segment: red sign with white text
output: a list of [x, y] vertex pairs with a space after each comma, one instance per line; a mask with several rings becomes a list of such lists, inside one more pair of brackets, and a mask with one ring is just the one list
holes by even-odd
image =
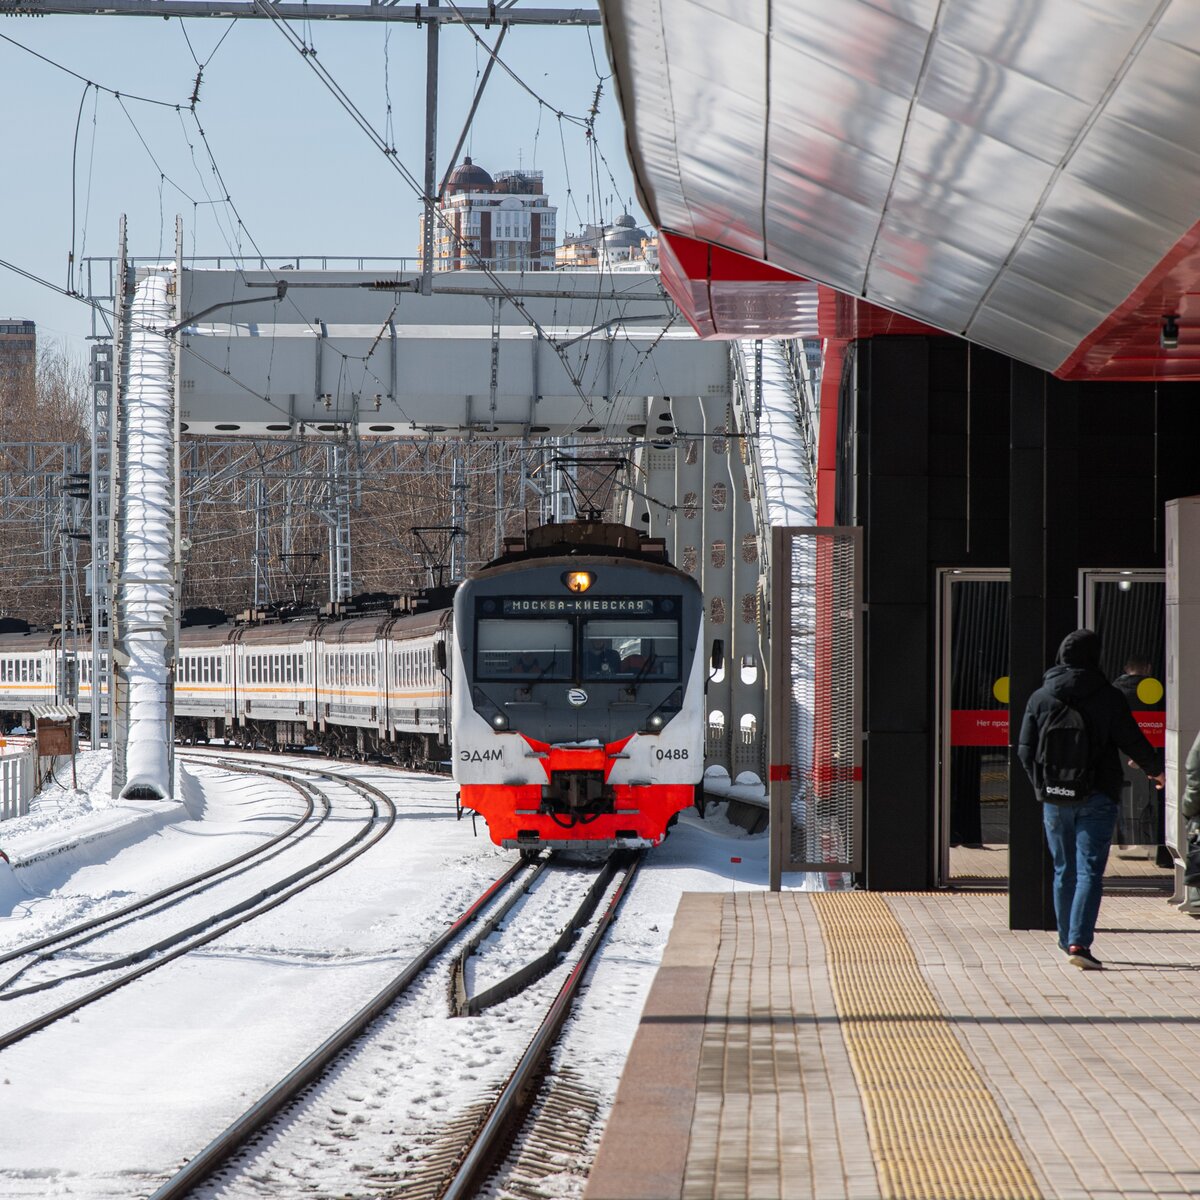
[[1143, 733], [1153, 747], [1162, 748], [1165, 744], [1165, 711], [1138, 711], [1134, 710], [1133, 715]]
[[[951, 746], [1007, 746], [1009, 741], [1009, 714], [1007, 709], [990, 710], [951, 710]], [[1152, 747], [1161, 748], [1165, 745], [1165, 711], [1140, 711], [1134, 711], [1133, 716]]]
[[951, 746], [1007, 746], [1009, 739], [1009, 713], [1007, 709], [989, 710], [951, 710]]

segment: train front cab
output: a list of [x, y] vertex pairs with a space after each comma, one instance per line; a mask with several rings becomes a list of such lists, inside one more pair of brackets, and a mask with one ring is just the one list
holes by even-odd
[[[702, 599], [696, 581], [670, 567], [627, 559], [557, 559], [489, 568], [460, 588], [455, 607], [453, 768], [463, 806], [483, 815], [496, 845], [523, 848], [658, 844], [679, 811], [691, 806], [703, 771], [703, 703], [706, 663], [701, 651]], [[590, 576], [585, 592], [575, 592], [571, 576]]]

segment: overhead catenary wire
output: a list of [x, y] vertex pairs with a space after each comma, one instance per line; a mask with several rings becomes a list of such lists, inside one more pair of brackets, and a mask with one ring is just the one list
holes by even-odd
[[[230, 216], [225, 240], [235, 258], [241, 258], [244, 240], [252, 244], [260, 259], [265, 258], [243, 219], [223, 177], [214, 152], [196, 109], [197, 87], [193, 86], [191, 100], [188, 104], [172, 103], [97, 84], [65, 66], [6, 37], [8, 41], [54, 67], [82, 80], [87, 84], [85, 91], [95, 86], [97, 95], [101, 91], [117, 100], [143, 148], [154, 165], [159, 177], [160, 221], [161, 228], [162, 187], [167, 182], [193, 204], [193, 210], [204, 204], [217, 208], [226, 207]], [[209, 192], [206, 201], [192, 196], [179, 182], [168, 175], [128, 107], [126, 100], [143, 102], [173, 109], [182, 122], [184, 110], [188, 112], [211, 169], [211, 175], [222, 189], [220, 195]], [[499, 292], [514, 301], [514, 306], [562, 360], [581, 402], [577, 417], [585, 412], [595, 420], [597, 416], [592, 400], [584, 394], [581, 383], [589, 363], [588, 353], [584, 352], [582, 365], [576, 370], [566, 360], [556, 339], [551, 338], [527, 310], [490, 271], [486, 271]], [[380, 392], [387, 390], [379, 374], [371, 369], [370, 360], [379, 343], [377, 339], [364, 356], [349, 355], [335, 345], [328, 348], [342, 360], [343, 366], [339, 372], [347, 389], [352, 388], [351, 374], [356, 370], [362, 385], [357, 390], [367, 392], [367, 384], [374, 384]], [[230, 370], [228, 361], [223, 365], [213, 362], [210, 356], [192, 346], [187, 346], [186, 351], [197, 360], [222, 374], [248, 395], [266, 403], [282, 414], [284, 408], [271, 400], [269, 376], [265, 392], [235, 377]], [[201, 72], [227, 38], [237, 19], [227, 26], [211, 52], [203, 59], [198, 55], [186, 28], [180, 28], [193, 60]], [[561, 121], [566, 120], [587, 125], [588, 118], [578, 118], [566, 113], [539, 96], [522, 81], [523, 89], [536, 97], [538, 102], [539, 122], [542, 109], [553, 111], [560, 119], [560, 142], [562, 138]], [[203, 181], [206, 175], [195, 156], [196, 148], [189, 139], [197, 175]], [[462, 13], [450, 1], [456, 16], [478, 41], [480, 36], [463, 20]], [[419, 196], [424, 194], [415, 179], [410, 176], [406, 181]], [[69, 282], [68, 292], [74, 290], [76, 281], [73, 275]], [[509, 66], [501, 61], [502, 67], [515, 78], [515, 74]], [[313, 328], [312, 322], [296, 310], [309, 328]], [[316, 52], [311, 50], [308, 57], [311, 65]], [[105, 311], [102, 305], [93, 304], [93, 308]], [[402, 420], [411, 419], [401, 410]], [[377, 147], [382, 150], [386, 147], [377, 141]], [[602, 298], [598, 287], [597, 304]], [[339, 387], [339, 405], [342, 391]], [[324, 73], [330, 82], [333, 78]], [[289, 296], [288, 303], [295, 305]], [[370, 130], [369, 121], [365, 127]]]
[[387, 143], [305, 42], [282, 16], [273, 0], [255, 0], [256, 4], [271, 17], [272, 21], [346, 111], [426, 207], [427, 219], [437, 220], [459, 249], [483, 273], [502, 296], [511, 303], [521, 316], [552, 349], [563, 365], [589, 415], [596, 419], [596, 413], [590, 398], [584, 394], [562, 352], [518, 296], [512, 292], [441, 212], [409, 169], [388, 148]]

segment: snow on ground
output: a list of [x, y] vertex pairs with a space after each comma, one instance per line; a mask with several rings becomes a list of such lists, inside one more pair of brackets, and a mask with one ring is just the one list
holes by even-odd
[[[34, 1035], [0, 1053], [0, 1103], [9, 1118], [0, 1124], [0, 1198], [64, 1195], [80, 1198], [147, 1196], [168, 1173], [203, 1146], [380, 987], [514, 859], [456, 816], [450, 779], [331, 764], [388, 790], [400, 809], [395, 830], [356, 863], [251, 924], [83, 1010], [69, 1024]], [[80, 795], [44, 791], [30, 816], [0, 825], [0, 843], [15, 861], [21, 899], [0, 922], [0, 952], [232, 856], [280, 830], [299, 810], [294, 791], [206, 766], [189, 766], [185, 803], [112, 802], [102, 756], [80, 756]], [[767, 883], [767, 839], [746, 834], [711, 807], [705, 820], [688, 811], [665, 843], [648, 855], [569, 1027], [566, 1051], [575, 1070], [584, 1074], [607, 1110], [683, 891], [763, 890]], [[446, 1113], [507, 1055], [522, 1050], [519, 999], [454, 1028], [463, 1060], [452, 1078], [438, 1052], [448, 1033], [442, 1019], [405, 1032], [408, 1049], [391, 1064], [363, 1060], [361, 1078], [347, 1089], [364, 1110], [353, 1149], [332, 1133], [313, 1162], [313, 1182], [339, 1195], [375, 1194], [348, 1167], [377, 1145], [365, 1134]], [[0, 1002], [0, 1029], [17, 1024]], [[426, 989], [444, 993], [443, 980], [429, 980]], [[69, 848], [47, 854], [49, 839]]]

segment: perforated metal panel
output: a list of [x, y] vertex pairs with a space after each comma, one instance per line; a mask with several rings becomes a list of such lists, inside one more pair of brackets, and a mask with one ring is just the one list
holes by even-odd
[[772, 529], [770, 784], [771, 816], [771, 887], [778, 890], [782, 871], [858, 872], [862, 870], [861, 707], [862, 623], [860, 529], [808, 527]]

